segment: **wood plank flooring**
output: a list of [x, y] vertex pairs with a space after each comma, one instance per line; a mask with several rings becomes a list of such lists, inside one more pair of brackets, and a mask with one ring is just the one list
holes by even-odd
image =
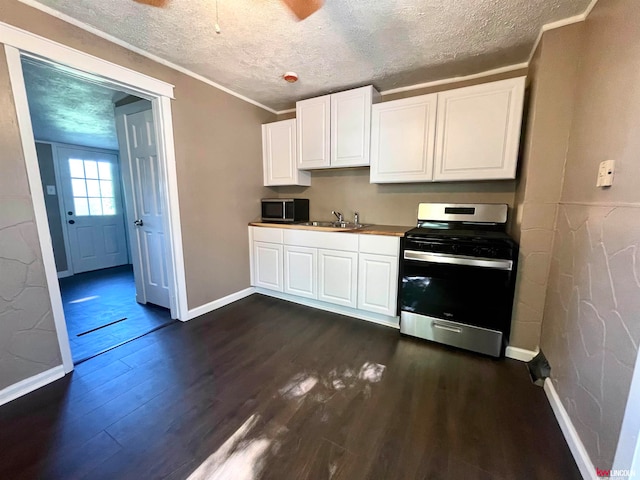
[[524, 363], [506, 359], [497, 360], [406, 337], [391, 329], [256, 294], [195, 320], [166, 327], [79, 365], [73, 374], [0, 408], [0, 479], [202, 479], [470, 479], [581, 479], [542, 389], [531, 384]]
[[[78, 274], [59, 280], [69, 338], [74, 362], [78, 363], [114, 346], [138, 337], [172, 322], [168, 309], [150, 304], [143, 305], [136, 302], [136, 293], [132, 265], [116, 267]], [[117, 323], [102, 327], [116, 321]]]

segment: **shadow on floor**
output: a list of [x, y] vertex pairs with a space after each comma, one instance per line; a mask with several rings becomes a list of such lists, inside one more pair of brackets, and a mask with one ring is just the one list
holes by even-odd
[[136, 302], [135, 293], [135, 284], [131, 265], [117, 267], [74, 275], [59, 281], [68, 332], [74, 363], [79, 363], [118, 345], [139, 337], [173, 322], [168, 309], [150, 304], [143, 305]]

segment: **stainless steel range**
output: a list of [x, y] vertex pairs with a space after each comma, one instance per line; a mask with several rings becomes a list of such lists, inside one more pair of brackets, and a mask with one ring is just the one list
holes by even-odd
[[498, 357], [502, 356], [509, 339], [518, 252], [518, 246], [505, 232], [508, 208], [506, 204], [423, 204], [418, 205], [418, 227], [406, 233], [403, 243], [401, 261], [401, 287], [400, 301], [402, 333]]

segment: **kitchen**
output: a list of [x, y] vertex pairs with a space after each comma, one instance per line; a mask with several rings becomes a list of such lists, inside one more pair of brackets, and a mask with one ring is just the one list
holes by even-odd
[[[15, 2], [3, 12], [2, 21], [173, 83], [180, 93], [173, 109], [176, 155], [188, 304], [191, 310], [249, 288], [248, 223], [259, 219], [259, 198], [296, 196], [310, 198], [310, 219], [328, 220], [332, 210], [339, 210], [350, 220], [358, 210], [363, 223], [415, 226], [419, 202], [478, 203], [506, 203], [512, 207], [510, 231], [520, 245], [520, 276], [511, 338], [517, 347], [532, 352], [540, 345], [552, 364], [560, 373], [557, 387], [578, 433], [596, 467], [613, 460], [625, 412], [637, 351], [637, 322], [629, 322], [637, 308], [633, 286], [633, 221], [637, 196], [631, 172], [638, 162], [630, 157], [636, 144], [630, 129], [638, 112], [634, 101], [637, 88], [628, 75], [629, 59], [637, 63], [637, 40], [629, 27], [638, 9], [629, 2], [598, 2], [586, 21], [546, 31], [529, 67], [530, 87], [527, 132], [521, 148], [520, 172], [517, 181], [389, 185], [371, 185], [367, 169], [313, 172], [311, 187], [263, 187], [260, 125], [280, 119], [275, 115], [143, 57], [132, 59], [126, 49], [68, 26], [65, 22]], [[30, 211], [31, 200], [24, 182], [2, 187], [4, 193], [15, 201], [14, 211]], [[599, 162], [616, 159], [616, 179], [612, 189], [594, 187]], [[5, 150], [20, 160], [15, 122], [4, 131], [8, 136]], [[194, 121], [194, 112], [224, 110], [226, 115], [215, 115], [202, 122]], [[412, 91], [410, 96], [463, 86], [453, 84]], [[598, 276], [585, 280], [584, 264], [592, 273], [611, 271], [607, 282]], [[504, 79], [503, 73], [473, 81], [480, 83]], [[58, 360], [54, 354], [42, 362], [54, 366]], [[407, 95], [402, 92], [388, 95], [385, 101]], [[7, 163], [10, 173], [24, 167]], [[225, 245], [222, 256], [212, 245]], [[605, 317], [607, 328], [606, 344], [603, 333]], [[560, 321], [542, 321], [543, 315]], [[229, 159], [214, 163], [207, 158]], [[556, 210], [561, 212], [556, 228]], [[531, 268], [527, 277], [527, 258]], [[23, 379], [12, 375], [13, 382]]]

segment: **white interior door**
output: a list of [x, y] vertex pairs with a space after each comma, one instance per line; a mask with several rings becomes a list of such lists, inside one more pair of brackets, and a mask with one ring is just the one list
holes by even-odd
[[128, 264], [128, 252], [120, 187], [120, 179], [117, 155], [86, 149], [57, 147], [57, 156], [65, 213], [63, 218], [67, 228], [73, 273], [78, 273]]
[[167, 260], [167, 247], [163, 219], [165, 207], [162, 195], [162, 170], [159, 161], [151, 104], [145, 101], [116, 108], [116, 119], [122, 162], [122, 171], [127, 207], [127, 220], [132, 245], [131, 249], [136, 287], [136, 298], [139, 303], [152, 303], [170, 309], [170, 299]]

